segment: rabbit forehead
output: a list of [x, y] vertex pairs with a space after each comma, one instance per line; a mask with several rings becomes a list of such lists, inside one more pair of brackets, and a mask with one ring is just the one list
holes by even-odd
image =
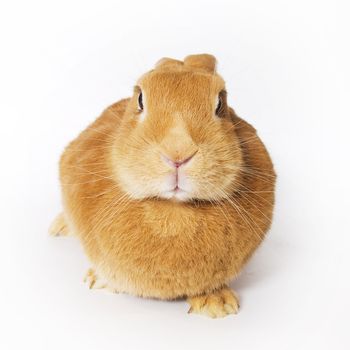
[[152, 71], [142, 77], [138, 82], [138, 84], [144, 92], [147, 97], [152, 100], [157, 101], [168, 99], [181, 101], [185, 103], [190, 102], [195, 99], [200, 98], [203, 104], [203, 99], [210, 101], [217, 96], [218, 93], [225, 88], [225, 84], [222, 78], [218, 75], [217, 75], [187, 71], [169, 72], [162, 72]]

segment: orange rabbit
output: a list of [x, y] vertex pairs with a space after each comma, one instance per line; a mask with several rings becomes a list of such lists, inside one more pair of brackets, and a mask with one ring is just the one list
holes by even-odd
[[87, 277], [91, 287], [102, 287], [139, 296], [166, 299], [186, 298], [190, 304], [190, 311], [218, 318], [238, 311], [238, 298], [227, 285], [240, 271], [245, 263], [260, 244], [270, 226], [273, 211], [275, 175], [269, 155], [253, 127], [235, 115], [234, 111], [227, 105], [224, 81], [215, 71], [216, 61], [210, 54], [188, 56], [182, 61], [165, 58], [159, 61], [155, 68], [140, 78], [131, 98], [122, 100], [106, 109], [100, 117], [74, 140], [64, 151], [60, 164], [60, 174], [64, 209], [51, 226], [51, 234], [73, 234], [79, 238], [92, 265]]

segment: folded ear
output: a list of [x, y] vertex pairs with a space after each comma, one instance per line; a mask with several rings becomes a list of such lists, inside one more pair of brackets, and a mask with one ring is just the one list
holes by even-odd
[[184, 65], [187, 66], [192, 67], [196, 69], [204, 70], [210, 73], [214, 73], [216, 68], [216, 59], [213, 55], [207, 54], [199, 54], [197, 55], [191, 55], [187, 56], [184, 60]]
[[183, 66], [183, 62], [182, 61], [170, 58], [164, 57], [157, 62], [155, 66], [156, 69], [165, 69], [170, 68], [181, 67]]

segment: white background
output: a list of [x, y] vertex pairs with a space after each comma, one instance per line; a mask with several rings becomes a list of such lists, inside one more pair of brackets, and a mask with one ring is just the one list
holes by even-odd
[[[32, 1], [1, 1], [0, 10], [0, 157], [1, 175], [0, 290], [0, 349], [238, 349], [349, 349], [350, 270], [349, 207], [349, 61], [349, 9], [344, 1], [205, 1], [86, 1]], [[274, 222], [268, 238], [237, 280], [232, 285], [240, 296], [242, 306], [239, 315], [217, 320], [187, 314], [186, 302], [163, 302], [88, 290], [82, 281], [89, 264], [75, 238], [48, 238], [47, 231], [50, 222], [61, 209], [58, 178], [58, 160], [64, 146], [108, 105], [130, 94], [137, 78], [163, 56], [182, 58], [188, 54], [211, 52], [219, 59], [219, 70], [226, 81], [230, 103], [240, 115], [254, 125], [270, 151], [278, 174], [277, 201]]]

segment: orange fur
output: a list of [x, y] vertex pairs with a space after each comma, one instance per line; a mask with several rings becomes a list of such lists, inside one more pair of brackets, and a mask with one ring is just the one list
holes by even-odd
[[[221, 289], [238, 274], [244, 264], [261, 242], [270, 225], [273, 209], [275, 176], [270, 158], [254, 128], [236, 116], [223, 99], [219, 118], [215, 113], [217, 96], [224, 88], [224, 81], [215, 71], [215, 57], [208, 55], [194, 55], [186, 58], [184, 62], [170, 59], [162, 59], [153, 70], [141, 77], [133, 97], [119, 102], [106, 109], [101, 116], [67, 147], [61, 159], [60, 168], [65, 220], [70, 232], [78, 236], [97, 273], [108, 281], [111, 288], [139, 296], [172, 299], [183, 297], [195, 298]], [[174, 170], [161, 158], [165, 156], [175, 161], [180, 161], [192, 155], [192, 159], [180, 168], [187, 191], [178, 196], [167, 192], [168, 178], [172, 179]], [[145, 99], [144, 121], [141, 117], [137, 102], [141, 90]]]

